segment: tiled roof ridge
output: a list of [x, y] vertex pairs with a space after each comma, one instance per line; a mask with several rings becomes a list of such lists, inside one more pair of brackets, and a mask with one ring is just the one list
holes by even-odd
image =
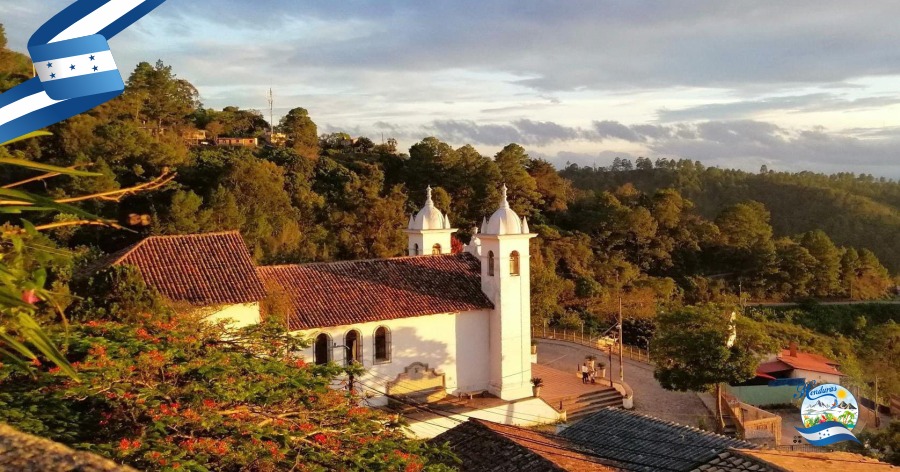
[[[591, 450], [569, 439], [548, 432], [538, 431], [515, 425], [499, 423], [479, 418], [470, 417], [468, 422], [473, 423], [479, 428], [501, 437], [506, 441], [518, 447], [523, 448], [546, 463], [552, 468], [562, 470], [569, 470], [547, 455], [554, 455], [555, 453], [538, 449], [532, 446], [541, 446], [566, 451], [570, 454], [578, 454], [584, 458], [570, 457], [577, 460], [586, 460], [600, 467], [606, 468], [619, 467], [615, 460], [602, 458], [593, 454]], [[546, 443], [541, 442], [529, 436], [535, 436], [545, 439]], [[528, 436], [516, 436], [512, 433], [521, 433]]]
[[172, 239], [182, 239], [215, 236], [237, 234], [243, 241], [243, 237], [238, 230], [230, 230], [226, 231], [220, 231], [204, 233], [196, 233], [172, 235], [150, 235], [137, 242], [118, 251], [112, 253], [107, 257], [112, 257], [121, 253], [121, 255], [112, 259], [107, 265], [113, 266], [120, 263], [137, 250], [153, 240]]
[[[492, 423], [486, 420], [470, 417], [468, 422], [475, 424], [476, 426], [499, 436], [504, 440], [509, 442], [518, 447], [522, 447], [530, 453], [540, 458], [541, 460], [554, 467], [558, 467], [558, 466], [538, 452], [521, 443], [513, 436], [507, 436], [503, 430], [507, 428], [527, 431], [533, 434], [544, 435], [539, 432], [529, 430], [511, 425], [493, 423], [501, 427], [496, 429], [492, 428], [488, 423]], [[571, 443], [563, 438], [559, 438], [565, 443]], [[553, 444], [553, 447], [560, 447], [554, 444]], [[528, 443], [528, 439], [523, 441]]]
[[[716, 439], [726, 439], [742, 443], [748, 449], [758, 449], [760, 446], [746, 441], [726, 436], [716, 433], [699, 429], [695, 427], [661, 419], [653, 416], [635, 412], [616, 407], [607, 407], [605, 410], [629, 415], [634, 417], [638, 417], [650, 419], [660, 424], [677, 427], [677, 428], [688, 429], [703, 436]], [[737, 446], [729, 446], [731, 449]]]
[[257, 266], [258, 269], [276, 269], [294, 267], [312, 267], [343, 264], [353, 264], [375, 262], [400, 261], [405, 260], [418, 260], [424, 258], [446, 258], [476, 256], [463, 252], [462, 253], [433, 255], [404, 256], [381, 258], [359, 259], [348, 260], [328, 261], [300, 263]]

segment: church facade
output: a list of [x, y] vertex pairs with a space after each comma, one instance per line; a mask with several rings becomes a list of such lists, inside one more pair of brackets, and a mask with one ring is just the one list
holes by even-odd
[[137, 266], [146, 282], [171, 300], [207, 311], [212, 319], [232, 318], [238, 326], [260, 322], [262, 301], [275, 290], [287, 306], [286, 321], [290, 329], [309, 338], [313, 344], [301, 354], [309, 363], [359, 363], [367, 372], [357, 379], [359, 392], [373, 405], [383, 405], [395, 396], [417, 397], [416, 401], [435, 401], [446, 395], [470, 395], [486, 392], [508, 402], [531, 397], [530, 269], [529, 244], [536, 235], [529, 232], [527, 221], [509, 208], [504, 185], [501, 205], [482, 225], [462, 252], [452, 253], [451, 236], [456, 230], [432, 201], [430, 187], [424, 207], [408, 220], [408, 256], [386, 259], [256, 267], [238, 232], [151, 237], [105, 259], [96, 267], [125, 264]]
[[537, 235], [529, 233], [526, 219], [520, 219], [508, 205], [505, 186], [501, 206], [483, 225], [462, 253], [451, 254], [451, 237], [454, 232], [448, 217], [433, 205], [430, 188], [423, 208], [408, 220], [408, 256], [388, 259], [258, 268], [259, 274], [268, 286], [281, 286], [291, 299], [290, 326], [314, 342], [303, 356], [314, 362], [359, 362], [368, 372], [357, 380], [372, 404], [387, 404], [387, 395], [430, 395], [429, 399], [445, 394], [461, 395], [487, 392], [507, 401], [531, 397], [529, 241]]

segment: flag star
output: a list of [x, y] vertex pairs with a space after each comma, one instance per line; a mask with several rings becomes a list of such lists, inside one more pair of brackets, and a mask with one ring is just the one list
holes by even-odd
[[52, 68], [52, 62], [48, 62], [47, 65], [48, 68]]
[[50, 76], [51, 79], [55, 79], [56, 78], [56, 74], [55, 73], [51, 73]]
[[70, 65], [70, 70], [75, 70], [76, 66], [75, 68], [75, 65]]
[[94, 55], [90, 55], [89, 58], [92, 62], [93, 61], [95, 60], [95, 56]]
[[99, 67], [95, 65], [94, 67], [93, 65], [93, 69], [95, 72], [98, 71]]

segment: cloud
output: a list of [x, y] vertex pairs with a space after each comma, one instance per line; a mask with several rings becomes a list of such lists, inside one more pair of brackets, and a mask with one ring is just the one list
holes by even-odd
[[726, 103], [714, 103], [672, 110], [666, 109], [661, 109], [656, 112], [660, 122], [694, 121], [701, 120], [732, 120], [744, 118], [758, 113], [778, 111], [793, 113], [806, 112], [839, 111], [859, 110], [877, 108], [900, 104], [900, 96], [877, 96], [852, 99], [846, 99], [832, 93], [817, 93], [813, 94], [775, 97]]
[[[900, 14], [900, 3], [892, 0], [868, 0], [863, 8], [850, 8], [840, 0], [759, 1], [750, 6], [740, 0], [721, 0], [711, 7], [708, 1], [688, 0], [677, 2], [580, 1], [563, 6], [555, 3], [519, 0], [428, 2], [350, 0], [340, 2], [257, 0], [168, 2], [124, 36], [144, 40], [129, 47], [139, 50], [152, 43], [183, 57], [199, 54], [196, 45], [203, 40], [229, 47], [250, 43], [259, 47], [257, 61], [242, 63], [251, 69], [263, 62], [283, 65], [282, 72], [293, 73], [308, 67], [332, 69], [335, 73], [410, 70], [429, 72], [457, 69], [508, 74], [516, 84], [543, 91], [601, 90], [682, 87], [741, 87], [750, 84], [766, 85], [844, 83], [856, 78], [900, 74], [900, 55], [895, 53], [898, 37], [895, 21]], [[22, 45], [26, 34], [68, 2], [49, 0], [39, 10], [5, 4], [0, 11]]]
[[630, 142], [643, 142], [647, 139], [633, 128], [628, 127], [616, 121], [605, 120], [603, 121], [594, 121], [593, 128], [596, 138], [601, 141], [605, 139], [619, 139]]
[[[872, 173], [900, 178], [900, 128], [829, 130], [823, 127], [787, 128], [771, 123], [751, 120], [711, 121], [665, 125], [626, 125], [616, 121], [595, 121], [591, 130], [545, 122], [538, 123], [522, 120], [506, 124], [478, 125], [474, 121], [436, 121], [426, 129], [442, 139], [457, 145], [466, 143], [499, 146], [514, 142], [528, 146], [542, 146], [556, 142], [572, 145], [601, 141], [606, 149], [595, 152], [558, 152], [554, 155], [543, 152], [539, 153], [558, 166], [570, 161], [582, 165], [607, 165], [615, 157], [632, 158], [636, 156], [683, 158], [698, 160], [707, 164], [755, 170], [761, 164], [792, 170], [826, 169]], [[637, 146], [645, 151], [624, 151], [615, 148], [617, 142]]]
[[525, 145], [545, 146], [553, 143], [573, 141], [584, 135], [582, 130], [547, 121], [534, 121], [526, 119], [521, 119], [508, 124], [479, 124], [473, 121], [465, 120], [435, 120], [425, 128], [432, 131], [437, 137], [453, 142], [460, 142], [500, 146], [514, 142]]

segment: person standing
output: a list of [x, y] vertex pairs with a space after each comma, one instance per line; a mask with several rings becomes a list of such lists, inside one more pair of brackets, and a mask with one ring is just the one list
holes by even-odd
[[587, 363], [585, 361], [581, 367], [582, 378], [583, 384], [584, 384], [588, 383], [589, 373], [589, 369]]

